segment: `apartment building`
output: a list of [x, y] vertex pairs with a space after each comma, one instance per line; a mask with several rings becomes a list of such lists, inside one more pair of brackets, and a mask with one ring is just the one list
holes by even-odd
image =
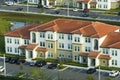
[[[24, 55], [26, 58], [26, 60], [29, 60], [37, 58], [42, 58], [44, 59], [49, 58], [54, 59], [58, 58], [67, 59], [77, 62], [83, 63], [88, 65], [89, 66], [96, 66], [100, 65], [107, 66], [116, 66], [116, 63], [118, 66], [116, 67], [120, 67], [119, 60], [119, 58], [115, 58], [120, 56], [119, 53], [118, 55], [120, 49], [119, 45], [119, 41], [120, 41], [117, 37], [120, 35], [114, 35], [115, 34], [120, 34], [119, 31], [119, 27], [100, 22], [96, 22], [80, 20], [66, 19], [58, 19], [42, 24], [34, 24], [30, 25], [20, 28], [14, 30], [5, 34], [5, 49], [6, 53], [11, 54]], [[114, 38], [114, 39], [110, 39], [112, 38]], [[115, 36], [115, 38], [113, 37], [114, 36]], [[116, 53], [117, 50], [117, 55]], [[114, 56], [113, 54], [114, 52]], [[116, 61], [117, 59], [117, 63]]]
[[56, 5], [64, 5], [62, 6], [70, 4], [69, 5], [69, 6], [76, 7], [80, 9], [87, 9], [85, 8], [90, 9], [99, 9], [108, 10], [118, 8], [120, 7], [120, 0], [70, 0], [68, 3], [68, 0], [56, 0]]

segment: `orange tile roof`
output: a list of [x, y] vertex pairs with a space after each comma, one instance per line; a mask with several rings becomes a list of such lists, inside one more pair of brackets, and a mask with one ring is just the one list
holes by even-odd
[[106, 35], [107, 34], [116, 30], [120, 28], [117, 26], [110, 25], [105, 23], [99, 22], [91, 22], [93, 23], [85, 27], [81, 28], [81, 32], [84, 36], [97, 37], [98, 38]]
[[112, 58], [108, 55], [104, 55], [102, 54], [97, 58], [101, 59], [105, 59], [110, 60]]
[[109, 33], [103, 42], [100, 47], [111, 48], [119, 48], [120, 50], [120, 32], [113, 32]]
[[97, 2], [91, 1], [90, 4], [97, 4]]
[[29, 39], [30, 37], [30, 33], [29, 29], [34, 27], [39, 24], [29, 24], [31, 25], [24, 26], [20, 28], [18, 28], [14, 30], [4, 34], [5, 36], [18, 37], [26, 39]]
[[24, 49], [28, 46], [24, 45], [19, 46], [20, 49]]
[[101, 52], [91, 51], [88, 56], [89, 57], [91, 57], [96, 58], [100, 53]]
[[46, 48], [43, 48], [39, 47], [35, 50], [37, 51], [46, 52], [47, 51]]
[[26, 49], [32, 50], [36, 48], [38, 45], [39, 44], [30, 44], [28, 45], [27, 45]]
[[54, 33], [54, 31], [62, 33], [66, 33], [79, 34], [83, 34], [83, 36], [86, 36], [98, 38], [104, 36], [110, 32], [114, 31], [114, 30], [118, 29], [118, 26], [115, 26], [107, 24], [101, 22], [97, 22], [87, 21], [82, 20], [66, 19], [56, 19], [54, 20], [40, 25], [31, 25], [31, 29], [30, 27], [28, 28], [27, 26], [27, 29], [23, 27], [23, 28], [15, 30], [11, 32], [4, 34], [7, 36], [20, 37], [29, 38], [30, 36], [29, 30], [30, 31], [40, 31], [38, 32], [42, 31], [40, 32], [49, 31], [53, 31]]
[[86, 57], [90, 54], [88, 53], [80, 53], [80, 56], [82, 56]]

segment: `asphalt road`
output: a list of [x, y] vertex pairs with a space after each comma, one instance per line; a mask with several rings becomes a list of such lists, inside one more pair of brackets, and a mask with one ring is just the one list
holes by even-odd
[[[70, 80], [88, 80], [86, 79], [88, 75], [87, 72], [86, 74], [87, 69], [78, 68], [80, 69], [76, 68], [73, 68], [69, 67], [66, 69], [62, 71], [58, 71], [57, 69], [47, 69], [46, 66], [48, 65], [42, 67], [42, 68], [48, 75], [50, 77], [54, 80], [58, 80], [58, 78], [61, 79], [68, 80], [72, 79]], [[6, 71], [7, 75], [11, 75], [14, 76], [20, 72], [20, 65], [13, 64], [7, 63], [6, 64]], [[108, 72], [100, 72], [100, 76], [101, 80], [104, 80], [109, 77]], [[23, 65], [23, 70], [25, 73], [29, 73], [29, 72], [31, 68], [32, 67], [26, 64]], [[98, 71], [92, 74], [93, 75], [95, 80], [98, 80], [98, 76], [99, 72]], [[120, 75], [116, 76], [118, 77], [112, 78], [112, 80], [120, 80]], [[3, 66], [3, 60], [0, 59], [0, 66]], [[0, 74], [4, 74], [2, 73], [0, 73]]]
[[[77, 17], [84, 18], [90, 18], [97, 19], [102, 20], [100, 19], [105, 20], [112, 21], [116, 21], [120, 22], [120, 16], [116, 16], [118, 15], [115, 16], [107, 15], [102, 14], [105, 12], [99, 12], [91, 11], [88, 13], [86, 13], [90, 16], [86, 17], [83, 17], [83, 16], [85, 13], [84, 14], [82, 10], [77, 11], [73, 11], [73, 9], [69, 9], [69, 13], [68, 14], [68, 9], [44, 9], [44, 13], [47, 14], [55, 15], [58, 16], [56, 15], [65, 16], [70, 16], [75, 17], [79, 18]], [[27, 6], [25, 5], [15, 5], [11, 6], [3, 5], [0, 7], [0, 10], [4, 10], [15, 11], [20, 12], [18, 11], [23, 12], [27, 12]], [[37, 5], [35, 6], [29, 6], [28, 8], [28, 12], [33, 13], [40, 13], [41, 11], [41, 9], [36, 7], [38, 6]], [[21, 10], [16, 10], [19, 8], [24, 8]], [[56, 13], [57, 10], [59, 13]]]

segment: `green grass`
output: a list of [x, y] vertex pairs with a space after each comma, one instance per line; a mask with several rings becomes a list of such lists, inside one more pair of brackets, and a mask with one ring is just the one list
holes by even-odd
[[[107, 70], [115, 70], [120, 71], [120, 68], [116, 67], [110, 67], [100, 66], [100, 69]], [[99, 68], [97, 67], [96, 67], [97, 69]]]
[[9, 31], [10, 22], [9, 22], [4, 19], [1, 19], [0, 17], [0, 35], [2, 35], [7, 32]]

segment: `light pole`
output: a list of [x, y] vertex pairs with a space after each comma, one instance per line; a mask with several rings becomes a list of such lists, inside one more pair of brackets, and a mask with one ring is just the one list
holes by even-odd
[[100, 64], [99, 67], [99, 76], [98, 74], [99, 79], [97, 80], [100, 80]]
[[29, 10], [28, 0], [27, 1], [27, 12], [28, 14]]
[[6, 76], [6, 68], [5, 57], [5, 53], [4, 55], [4, 76]]
[[68, 3], [67, 14], [68, 17], [69, 15], [69, 1]]

